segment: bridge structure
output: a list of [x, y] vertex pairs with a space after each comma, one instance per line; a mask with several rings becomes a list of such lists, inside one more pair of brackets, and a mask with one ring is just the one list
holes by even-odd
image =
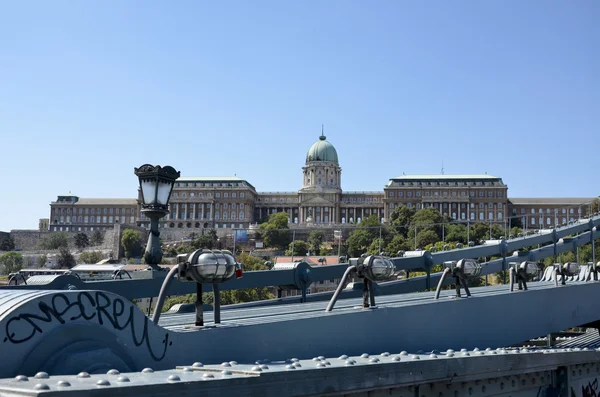
[[[478, 246], [440, 252], [417, 251], [389, 260], [397, 270], [424, 270], [427, 275], [373, 284], [375, 305], [366, 305], [362, 287], [341, 289], [332, 302], [333, 293], [318, 293], [229, 306], [203, 313], [203, 326], [197, 326], [197, 313], [180, 308], [150, 319], [131, 302], [135, 299], [156, 296], [161, 287], [167, 296], [197, 292], [197, 284], [177, 281], [172, 272], [153, 272], [151, 278], [85, 282], [71, 275], [56, 275], [43, 284], [9, 286], [0, 289], [0, 395], [50, 395], [72, 393], [79, 395], [214, 395], [315, 396], [319, 395], [476, 396], [583, 396], [600, 394], [600, 308], [600, 287], [595, 249], [592, 263], [571, 274], [548, 271], [521, 291], [508, 284], [470, 288], [470, 296], [457, 297], [454, 290], [434, 290], [436, 285], [453, 283], [442, 272], [432, 273], [433, 266], [473, 258], [495, 258], [481, 264], [480, 276], [508, 271], [512, 263], [543, 260], [600, 239], [600, 218], [597, 214], [562, 227], [510, 240], [494, 240]], [[287, 269], [250, 272], [221, 284], [219, 290], [274, 286], [305, 291], [313, 282], [341, 278], [355, 262], [314, 267], [302, 262]], [[547, 346], [526, 346], [530, 340], [575, 327], [585, 327], [587, 332], [554, 344], [549, 336]], [[208, 283], [203, 292], [212, 290]]]

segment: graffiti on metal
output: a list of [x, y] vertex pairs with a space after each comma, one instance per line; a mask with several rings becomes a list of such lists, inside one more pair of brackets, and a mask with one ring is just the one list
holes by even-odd
[[596, 397], [600, 396], [600, 391], [599, 382], [597, 378], [589, 379], [589, 378], [574, 382], [571, 386], [570, 397]]
[[119, 297], [112, 297], [102, 291], [84, 292], [66, 295], [62, 293], [53, 294], [49, 304], [43, 301], [39, 302], [35, 312], [25, 312], [21, 311], [8, 319], [5, 324], [5, 336], [2, 343], [22, 344], [30, 340], [39, 334], [43, 334], [46, 326], [55, 322], [61, 324], [81, 320], [95, 322], [100, 325], [110, 327], [118, 331], [129, 330], [134, 344], [137, 348], [144, 344], [153, 360], [160, 361], [165, 357], [168, 347], [172, 345], [167, 332], [164, 337], [162, 351], [155, 351], [150, 342], [149, 331], [149, 318], [140, 314], [136, 317], [136, 308], [129, 302]]

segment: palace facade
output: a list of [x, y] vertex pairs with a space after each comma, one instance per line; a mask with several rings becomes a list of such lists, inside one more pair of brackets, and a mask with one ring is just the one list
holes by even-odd
[[[501, 178], [488, 175], [402, 175], [390, 179], [381, 192], [354, 192], [342, 190], [342, 172], [335, 147], [322, 135], [308, 150], [302, 170], [302, 186], [297, 192], [260, 192], [247, 180], [236, 177], [180, 177], [175, 183], [170, 202], [170, 213], [159, 222], [161, 228], [210, 229], [248, 228], [267, 219], [273, 213], [286, 212], [291, 226], [331, 226], [356, 223], [374, 214], [384, 223], [396, 207], [404, 205], [417, 209], [431, 207], [458, 221], [469, 222], [490, 222], [504, 224], [516, 216], [528, 227], [539, 228], [565, 223], [586, 215], [591, 209], [592, 198], [508, 198], [508, 187]], [[49, 229], [53, 231], [90, 231], [112, 227], [116, 223], [149, 227], [149, 221], [140, 210], [140, 192], [137, 198], [112, 199], [106, 198], [80, 198], [71, 194], [59, 196], [56, 201], [51, 203]]]

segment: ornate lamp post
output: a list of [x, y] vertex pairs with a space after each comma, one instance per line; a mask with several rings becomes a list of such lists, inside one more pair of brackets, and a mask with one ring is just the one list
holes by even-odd
[[142, 207], [141, 212], [145, 214], [151, 221], [150, 233], [144, 256], [146, 263], [156, 270], [160, 270], [159, 265], [162, 259], [162, 252], [159, 239], [158, 223], [160, 219], [169, 213], [168, 207], [169, 201], [175, 180], [180, 177], [180, 172], [169, 166], [162, 167], [149, 164], [146, 164], [134, 169], [134, 174], [139, 177], [140, 188], [142, 196]]

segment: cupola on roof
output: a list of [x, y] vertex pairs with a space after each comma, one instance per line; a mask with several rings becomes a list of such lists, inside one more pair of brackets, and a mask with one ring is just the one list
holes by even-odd
[[306, 159], [306, 163], [311, 162], [318, 161], [331, 162], [338, 163], [338, 157], [337, 152], [334, 146], [326, 140], [326, 137], [322, 130], [322, 133], [318, 141], [313, 144], [310, 148], [307, 154]]

